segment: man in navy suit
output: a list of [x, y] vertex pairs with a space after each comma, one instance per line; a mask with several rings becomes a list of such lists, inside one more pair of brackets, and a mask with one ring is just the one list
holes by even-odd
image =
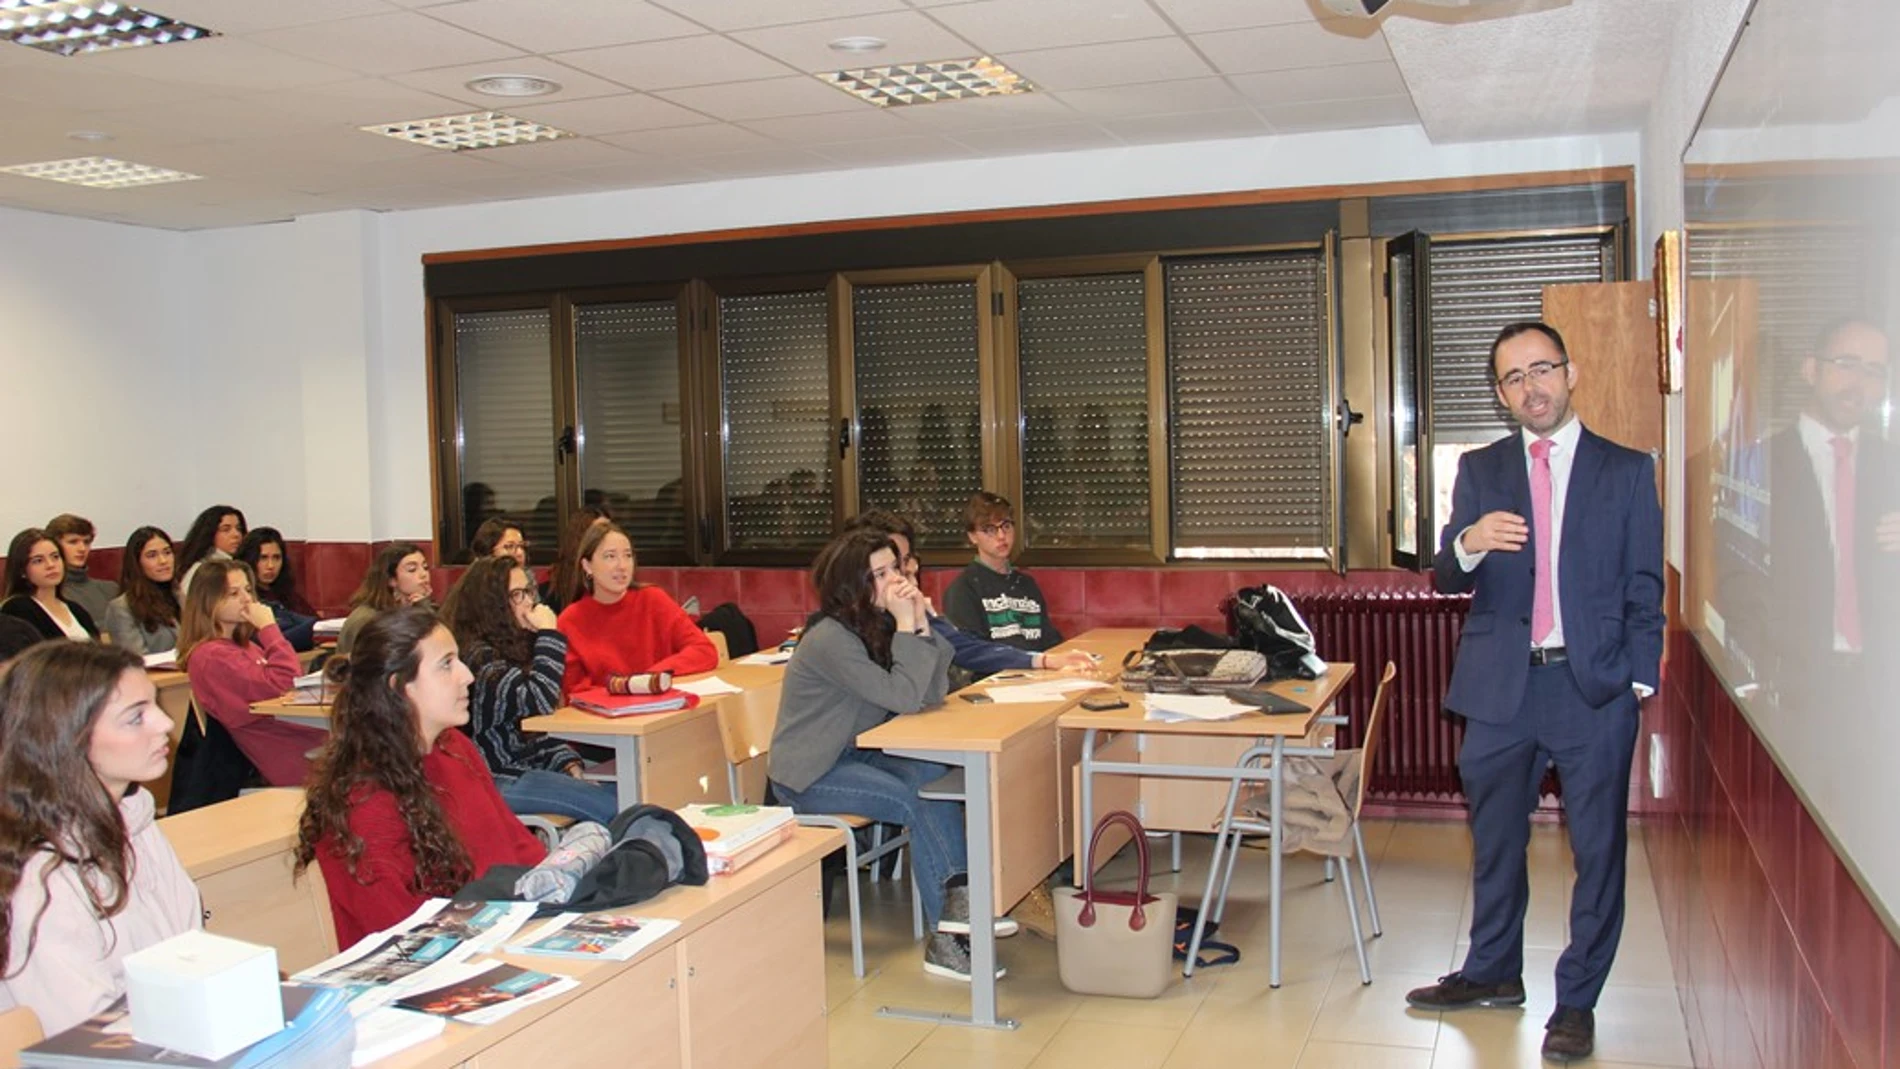
[[1445, 705], [1468, 721], [1459, 761], [1474, 843], [1474, 893], [1469, 952], [1462, 969], [1407, 995], [1410, 1005], [1430, 1010], [1522, 1005], [1523, 920], [1529, 901], [1526, 852], [1539, 783], [1549, 762], [1558, 769], [1576, 870], [1568, 945], [1556, 968], [1557, 1005], [1546, 1027], [1544, 1058], [1563, 1063], [1589, 1056], [1594, 1046], [1594, 1008], [1614, 957], [1623, 924], [1627, 842], [1627, 796], [1641, 700], [1658, 685], [1663, 639], [1662, 519], [1651, 458], [1586, 431], [1569, 409], [1578, 374], [1558, 331], [1539, 321], [1504, 328], [1491, 348], [1498, 393], [1522, 430], [1461, 458], [1450, 519], [1434, 562], [1437, 588], [1445, 592], [1474, 591]]

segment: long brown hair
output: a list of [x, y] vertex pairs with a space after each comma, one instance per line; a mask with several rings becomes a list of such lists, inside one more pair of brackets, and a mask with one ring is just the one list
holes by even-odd
[[529, 667], [533, 657], [533, 634], [516, 623], [509, 593], [509, 586], [513, 572], [524, 569], [511, 557], [484, 557], [471, 564], [444, 602], [438, 615], [455, 636], [465, 661], [475, 668], [478, 648], [487, 647], [506, 660], [523, 668]]
[[[634, 562], [635, 575], [637, 576], [638, 560], [637, 550], [629, 533], [610, 520], [590, 526], [581, 539], [576, 554], [576, 565], [589, 560], [597, 553], [607, 537], [617, 534], [627, 539]], [[582, 569], [581, 574], [581, 585], [575, 595], [576, 598], [592, 595], [595, 580]], [[629, 592], [647, 586], [636, 578], [629, 583]]]
[[142, 526], [134, 531], [128, 539], [121, 561], [120, 585], [129, 610], [139, 627], [147, 631], [154, 631], [162, 627], [177, 627], [180, 621], [180, 607], [171, 582], [160, 584], [149, 579], [143, 567], [142, 556], [147, 544], [158, 539], [174, 550], [174, 571], [178, 568], [175, 545], [166, 532], [155, 526]]
[[875, 603], [875, 586], [871, 576], [870, 556], [882, 549], [895, 553], [895, 547], [887, 534], [870, 529], [853, 529], [838, 535], [821, 550], [814, 562], [811, 574], [820, 599], [819, 615], [834, 618], [859, 637], [874, 662], [887, 670], [892, 666], [891, 643], [896, 627], [891, 615]]
[[611, 524], [611, 517], [604, 508], [589, 506], [581, 509], [570, 518], [560, 537], [555, 561], [548, 580], [549, 601], [562, 608], [587, 594], [580, 562], [581, 556], [580, 545], [596, 524], [604, 521]]
[[415, 544], [397, 541], [378, 552], [350, 600], [352, 608], [366, 606], [380, 612], [394, 607], [397, 603], [392, 584], [402, 562], [406, 557], [423, 552]]
[[[202, 644], [220, 638], [215, 614], [218, 605], [227, 594], [229, 574], [241, 573], [256, 593], [255, 579], [248, 564], [235, 560], [207, 560], [199, 565], [185, 594], [176, 649], [178, 664], [185, 666], [195, 649]], [[257, 631], [248, 620], [239, 620], [229, 640], [241, 647], [248, 645], [256, 638]]]
[[386, 790], [393, 796], [408, 831], [414, 862], [414, 884], [407, 890], [424, 895], [450, 895], [473, 875], [469, 853], [447, 820], [433, 787], [424, 776], [418, 718], [403, 688], [416, 679], [420, 666], [420, 643], [441, 625], [428, 609], [409, 606], [377, 614], [356, 637], [350, 654], [331, 657], [324, 673], [340, 687], [332, 709], [330, 737], [312, 768], [295, 851], [295, 870], [300, 875], [318, 855], [319, 845], [327, 841], [354, 877], [365, 846], [349, 825], [350, 812], [371, 791]]
[[125, 672], [142, 668], [141, 658], [122, 648], [90, 643], [50, 642], [36, 645], [0, 670], [0, 976], [32, 956], [47, 902], [31, 920], [24, 958], [16, 963], [8, 958], [15, 921], [11, 905], [27, 862], [43, 852], [49, 857], [39, 879], [44, 890], [61, 864], [76, 866], [93, 914], [103, 920], [119, 914], [129, 902], [132, 865], [130, 838], [118, 805], [92, 767], [88, 756], [94, 727]]
[[[26, 575], [26, 566], [34, 548], [41, 541], [50, 541], [58, 552], [59, 542], [41, 528], [27, 528], [16, 534], [9, 545], [7, 556], [4, 590], [0, 590], [0, 599], [16, 596], [34, 597], [36, 590]], [[61, 559], [62, 569], [64, 564], [62, 555]]]

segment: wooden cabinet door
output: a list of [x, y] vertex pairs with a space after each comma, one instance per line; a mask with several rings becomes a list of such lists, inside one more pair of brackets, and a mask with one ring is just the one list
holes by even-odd
[[300, 879], [292, 880], [292, 857], [287, 853], [269, 855], [216, 872], [195, 877], [206, 915], [206, 930], [219, 935], [276, 948], [280, 970], [293, 973], [332, 956], [337, 950], [333, 921], [320, 871], [313, 864]]
[[1660, 457], [1665, 443], [1657, 329], [1651, 308], [1655, 288], [1648, 281], [1545, 286], [1543, 292], [1543, 318], [1563, 335], [1580, 377], [1572, 396], [1572, 407], [1585, 426], [1612, 441]]
[[535, 1066], [637, 1067], [641, 1069], [680, 1069], [683, 1065], [678, 949], [640, 963], [604, 982], [590, 982], [574, 1000], [559, 1011], [484, 1050], [472, 1064], [477, 1069]]
[[[827, 1044], [810, 1042], [815, 1028], [822, 1028], [827, 1004], [822, 925], [816, 922], [820, 909], [819, 866], [810, 865], [680, 943], [684, 973], [686, 1064], [699, 1069], [802, 1069], [821, 1069], [829, 1052]], [[771, 998], [757, 997], [761, 990], [770, 990]]]

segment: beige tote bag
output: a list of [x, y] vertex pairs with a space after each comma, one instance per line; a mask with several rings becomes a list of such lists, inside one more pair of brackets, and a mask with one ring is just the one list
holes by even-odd
[[[1082, 889], [1066, 889], [1055, 896], [1059, 973], [1062, 984], [1075, 993], [1135, 998], [1155, 998], [1168, 986], [1173, 974], [1172, 943], [1177, 902], [1175, 893], [1148, 894], [1148, 849], [1144, 828], [1132, 814], [1119, 810], [1104, 815], [1094, 829], [1082, 866]], [[1102, 835], [1112, 824], [1125, 824], [1133, 834], [1139, 874], [1136, 891], [1101, 891], [1094, 888], [1094, 855]]]

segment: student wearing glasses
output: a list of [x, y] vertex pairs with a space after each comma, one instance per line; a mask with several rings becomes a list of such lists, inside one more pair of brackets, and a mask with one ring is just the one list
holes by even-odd
[[1062, 636], [1049, 620], [1046, 600], [1036, 580], [1012, 566], [1010, 557], [1015, 546], [1016, 527], [1011, 502], [1000, 496], [983, 490], [972, 497], [965, 510], [966, 536], [978, 555], [945, 589], [945, 614], [957, 628], [981, 638], [1028, 651], [1044, 651], [1062, 642]]
[[64, 559], [56, 540], [43, 529], [29, 528], [18, 533], [11, 542], [7, 557], [4, 601], [0, 601], [0, 613], [22, 620], [33, 627], [43, 639], [97, 640], [99, 634], [97, 626], [87, 610], [63, 597], [59, 590], [65, 577]]
[[450, 593], [441, 612], [473, 677], [469, 698], [470, 731], [509, 809], [518, 814], [556, 814], [607, 824], [618, 812], [616, 793], [605, 785], [584, 781], [582, 757], [570, 745], [544, 733], [523, 733], [520, 724], [524, 718], [550, 714], [560, 706], [568, 640], [556, 627], [555, 613], [541, 602], [530, 574], [510, 556], [494, 556], [475, 561]]
[[121, 566], [121, 594], [109, 604], [105, 618], [106, 629], [113, 643], [140, 655], [162, 653], [175, 649], [181, 610], [173, 586], [175, 562], [174, 544], [165, 531], [152, 525], [137, 528], [128, 539]]
[[92, 521], [66, 512], [47, 522], [45, 530], [59, 544], [64, 564], [65, 577], [59, 593], [68, 601], [84, 608], [96, 623], [105, 619], [108, 605], [120, 592], [118, 584], [110, 581], [91, 579], [86, 570], [96, 531]]
[[469, 548], [472, 560], [477, 561], [490, 557], [506, 557], [524, 567], [528, 565], [529, 542], [518, 525], [504, 517], [491, 517], [479, 526], [470, 541]]

